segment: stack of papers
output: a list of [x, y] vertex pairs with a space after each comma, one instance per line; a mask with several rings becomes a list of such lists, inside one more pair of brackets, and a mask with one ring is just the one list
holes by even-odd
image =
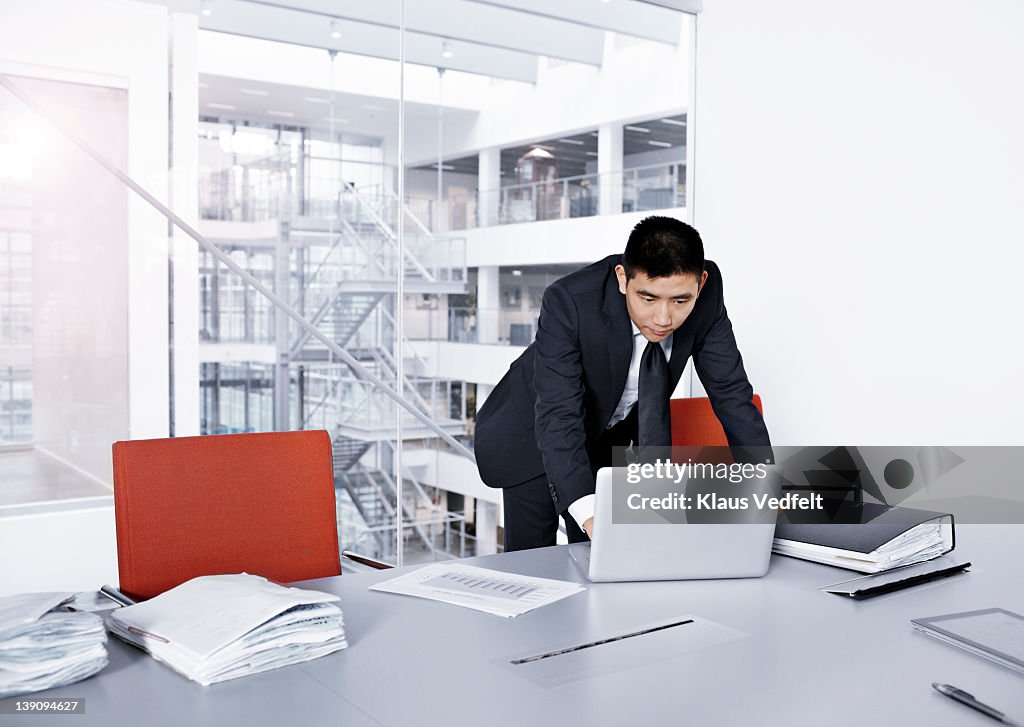
[[247, 573], [197, 577], [143, 603], [115, 610], [107, 617], [107, 626], [114, 635], [147, 651], [155, 658], [192, 680], [207, 685], [317, 658], [346, 647], [343, 618], [337, 596], [322, 592], [290, 588]]
[[32, 593], [0, 598], [0, 697], [13, 696], [66, 685], [93, 675], [107, 664], [106, 635], [101, 618], [91, 613], [72, 613], [55, 610], [74, 599], [75, 593]]
[[577, 583], [517, 575], [465, 565], [440, 563], [430, 565], [370, 587], [373, 590], [419, 597], [474, 609], [505, 617], [514, 617], [570, 596], [586, 589]]
[[775, 538], [773, 551], [780, 554], [868, 573], [877, 573], [936, 558], [951, 550], [951, 538], [945, 532], [950, 526], [936, 522], [930, 522], [916, 526], [869, 552], [861, 552], [812, 543], [791, 541]]

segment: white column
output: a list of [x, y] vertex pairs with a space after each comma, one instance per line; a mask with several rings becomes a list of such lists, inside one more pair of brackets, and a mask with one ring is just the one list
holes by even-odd
[[498, 266], [482, 266], [478, 269], [477, 284], [477, 304], [478, 308], [477, 321], [478, 343], [485, 344], [497, 343], [499, 339], [500, 294]]
[[497, 505], [477, 499], [476, 504], [476, 516], [475, 520], [477, 544], [476, 555], [482, 555], [493, 554], [497, 552]]
[[[194, 227], [198, 226], [198, 198], [196, 192], [198, 185], [198, 31], [197, 16], [185, 13], [175, 13], [170, 16], [171, 152], [171, 187], [170, 206], [181, 218]], [[172, 233], [173, 303], [173, 351], [172, 364], [173, 386], [173, 419], [175, 436], [191, 436], [200, 434], [199, 326], [199, 259], [197, 243], [175, 226]]]
[[[168, 284], [168, 260], [171, 243], [166, 218], [137, 194], [126, 191], [128, 206], [128, 336], [129, 356], [128, 381], [129, 431], [131, 439], [167, 437], [169, 433], [170, 413], [170, 392]], [[128, 174], [160, 202], [167, 204], [169, 189], [169, 125], [168, 102], [169, 87], [167, 25], [163, 22], [144, 55], [134, 56], [125, 63], [145, 69], [146, 79], [129, 77], [128, 112]], [[133, 35], [142, 30], [133, 27]]]
[[[289, 366], [290, 340], [289, 335], [289, 319], [279, 310], [274, 310], [276, 356], [274, 400], [274, 428], [277, 432], [290, 430], [289, 420], [291, 397]], [[290, 299], [289, 288], [289, 223], [279, 222], [278, 236], [275, 246], [274, 279], [274, 291], [282, 298], [286, 300]]]
[[621, 213], [623, 198], [622, 182], [623, 156], [623, 125], [619, 123], [606, 123], [600, 125], [598, 131], [598, 154], [597, 165], [599, 177], [599, 214], [604, 215]]
[[479, 151], [478, 168], [478, 188], [479, 192], [477, 204], [478, 226], [483, 227], [498, 224], [499, 215], [500, 161], [500, 149], [496, 147]]
[[382, 160], [385, 166], [385, 171], [383, 183], [385, 193], [397, 193], [397, 172], [398, 160], [398, 143], [397, 136], [385, 136], [382, 141]]

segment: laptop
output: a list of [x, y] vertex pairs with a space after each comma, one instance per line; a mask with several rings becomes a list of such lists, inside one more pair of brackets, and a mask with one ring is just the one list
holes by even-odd
[[[684, 513], [651, 513], [645, 522], [627, 522], [632, 516], [623, 517], [621, 509], [613, 519], [615, 487], [622, 501], [636, 489], [626, 484], [626, 468], [602, 468], [596, 477], [596, 507], [592, 542], [569, 544], [571, 556], [586, 577], [593, 582], [676, 580], [762, 577], [768, 570], [777, 515], [777, 511], [769, 509], [730, 510], [705, 513], [695, 510]], [[713, 484], [713, 489], [718, 492], [742, 493], [752, 499], [754, 493], [777, 497], [781, 495], [781, 477], [770, 467], [769, 476], [761, 479], [749, 478], [738, 484]], [[708, 493], [708, 481], [689, 478], [672, 483], [671, 489], [690, 496], [693, 502], [700, 493]]]

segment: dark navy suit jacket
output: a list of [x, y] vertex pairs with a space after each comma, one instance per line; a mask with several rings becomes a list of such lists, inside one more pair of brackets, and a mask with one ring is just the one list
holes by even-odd
[[[579, 498], [594, 492], [595, 480], [588, 450], [604, 432], [624, 390], [633, 350], [633, 333], [623, 294], [619, 291], [615, 268], [622, 256], [612, 255], [550, 284], [543, 297], [536, 339], [510, 367], [478, 412], [474, 448], [481, 479], [491, 487], [510, 487], [547, 473], [560, 514]], [[769, 437], [762, 417], [752, 402], [752, 392], [724, 305], [721, 273], [713, 261], [706, 261], [707, 280], [687, 321], [673, 333], [670, 369], [673, 390], [690, 356], [731, 445], [769, 445]]]

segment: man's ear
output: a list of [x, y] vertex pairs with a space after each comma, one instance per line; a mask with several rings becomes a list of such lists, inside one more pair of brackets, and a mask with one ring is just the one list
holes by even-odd
[[620, 293], [625, 295], [627, 291], [627, 278], [625, 269], [623, 265], [619, 264], [615, 266], [615, 271], [618, 281]]
[[702, 275], [698, 284], [698, 290], [697, 295], [699, 295], [704, 286], [708, 276], [706, 269], [702, 274]]

